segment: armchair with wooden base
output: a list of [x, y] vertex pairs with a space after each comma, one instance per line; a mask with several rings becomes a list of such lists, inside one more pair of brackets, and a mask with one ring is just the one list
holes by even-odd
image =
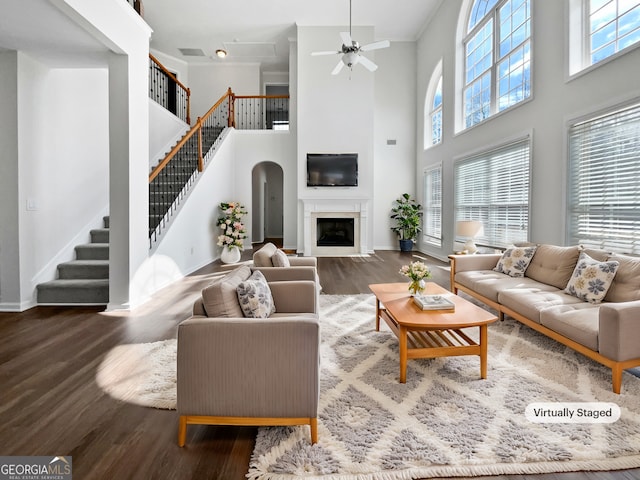
[[[194, 315], [180, 324], [178, 330], [177, 381], [177, 408], [179, 416], [178, 442], [181, 447], [185, 445], [188, 424], [269, 426], [310, 425], [312, 444], [317, 442], [317, 414], [319, 394], [319, 358], [320, 338], [316, 294], [316, 282], [307, 280], [270, 281], [269, 273], [265, 272], [277, 312], [266, 318], [247, 318], [234, 313], [235, 286], [252, 272], [245, 265], [220, 280], [224, 284], [207, 287], [194, 306]], [[224, 309], [225, 316], [207, 316], [214, 307]], [[213, 308], [210, 295], [216, 295]]]

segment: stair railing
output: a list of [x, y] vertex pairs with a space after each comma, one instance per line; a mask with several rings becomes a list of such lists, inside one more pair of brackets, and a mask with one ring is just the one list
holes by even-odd
[[149, 54], [149, 97], [188, 124], [190, 124], [190, 90], [177, 79], [174, 74], [165, 67], [151, 54]]
[[149, 230], [150, 246], [156, 240], [197, 178], [198, 173], [203, 171], [206, 163], [213, 154], [222, 138], [221, 134], [227, 128], [246, 129], [288, 129], [289, 116], [288, 112], [289, 96], [236, 96], [230, 87], [225, 94], [218, 100], [204, 116], [198, 118], [194, 125], [167, 155], [149, 174]]
[[237, 129], [248, 130], [246, 129], [259, 130], [271, 129], [278, 130], [288, 130], [289, 124], [289, 95], [259, 96], [234, 96], [233, 122], [233, 126]]

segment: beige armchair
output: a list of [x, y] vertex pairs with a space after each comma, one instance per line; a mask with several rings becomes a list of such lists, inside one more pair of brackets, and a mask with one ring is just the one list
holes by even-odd
[[[312, 444], [317, 442], [317, 415], [319, 392], [319, 356], [320, 340], [316, 283], [307, 271], [292, 272], [293, 279], [283, 279], [284, 269], [260, 269], [267, 279], [277, 311], [267, 318], [244, 318], [238, 302], [235, 288], [255, 270], [244, 265], [204, 289], [202, 296], [195, 303], [192, 317], [182, 322], [178, 328], [177, 383], [177, 408], [179, 416], [178, 444], [184, 447], [188, 424], [214, 425], [310, 425]], [[296, 277], [307, 276], [306, 280]]]
[[[279, 249], [274, 244], [270, 243], [267, 243], [253, 254], [253, 262], [255, 267], [272, 267], [279, 266], [274, 261], [273, 257]], [[308, 267], [313, 267], [317, 268], [317, 261], [316, 257], [304, 257], [290, 256], [286, 258], [291, 267], [299, 267], [303, 266]]]
[[[272, 243], [267, 243], [253, 254], [253, 265], [262, 269], [271, 269], [275, 270], [284, 268], [286, 270], [280, 272], [280, 275], [286, 276], [294, 274], [293, 272], [306, 270], [308, 272], [313, 271], [313, 277], [317, 284], [318, 296], [322, 290], [317, 269], [317, 257], [309, 257], [287, 256]], [[300, 273], [294, 273], [296, 274], [307, 275]]]

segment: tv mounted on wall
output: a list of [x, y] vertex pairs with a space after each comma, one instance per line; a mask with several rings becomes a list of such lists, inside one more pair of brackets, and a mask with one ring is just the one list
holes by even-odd
[[358, 186], [358, 153], [334, 154], [307, 153], [307, 187], [332, 186]]

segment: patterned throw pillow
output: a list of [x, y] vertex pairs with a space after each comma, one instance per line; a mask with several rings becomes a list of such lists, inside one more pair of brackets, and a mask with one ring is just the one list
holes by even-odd
[[598, 262], [582, 251], [579, 258], [573, 273], [565, 289], [565, 292], [582, 300], [592, 303], [600, 303], [606, 295], [610, 287], [619, 266], [619, 261], [614, 261]]
[[274, 301], [269, 287], [265, 277], [260, 271], [255, 271], [248, 279], [238, 285], [237, 290], [238, 301], [245, 317], [254, 318], [267, 318], [276, 311]]
[[528, 266], [536, 251], [537, 246], [529, 246], [527, 247], [513, 247], [506, 250], [493, 270], [514, 277], [523, 277]]
[[272, 264], [274, 267], [290, 267], [290, 262], [287, 256], [283, 251], [278, 249], [272, 256], [271, 258]]

